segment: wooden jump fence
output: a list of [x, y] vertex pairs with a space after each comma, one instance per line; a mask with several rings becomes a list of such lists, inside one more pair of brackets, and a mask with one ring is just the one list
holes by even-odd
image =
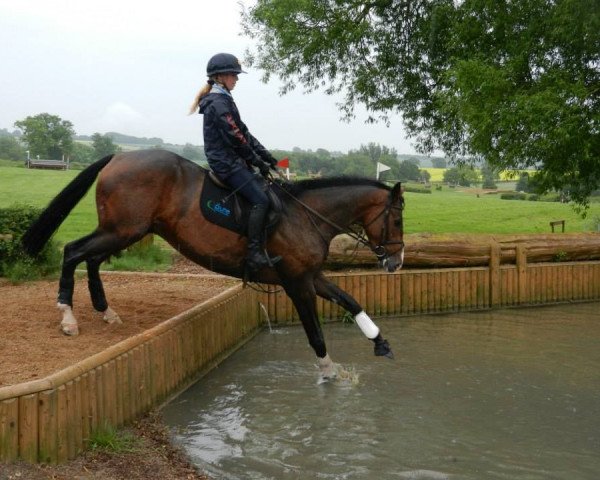
[[[22, 459], [29, 462], [59, 463], [75, 457], [86, 447], [93, 432], [106, 425], [119, 426], [132, 420], [186, 388], [205, 372], [258, 331], [261, 324], [261, 302], [265, 307], [272, 323], [298, 321], [292, 304], [282, 292], [267, 294], [237, 286], [206, 302], [147, 331], [44, 379], [0, 388], [0, 462]], [[396, 316], [600, 299], [600, 261], [528, 264], [526, 246], [517, 246], [515, 265], [502, 264], [500, 245], [490, 246], [488, 266], [461, 268], [404, 270], [393, 274], [373, 272], [331, 275], [332, 280], [354, 296], [372, 316]], [[319, 300], [319, 313], [325, 319], [339, 318], [344, 312], [336, 305]]]
[[[351, 274], [332, 274], [327, 276], [341, 288], [352, 294], [371, 316], [397, 316], [462, 311], [576, 301], [600, 300], [600, 261], [527, 263], [527, 247], [521, 244], [516, 247], [516, 265], [500, 264], [505, 254], [498, 243], [489, 246], [489, 265], [485, 267], [431, 269], [407, 269], [391, 274], [376, 271]], [[272, 323], [299, 321], [290, 301], [282, 291], [261, 297]], [[320, 317], [326, 320], [342, 318], [344, 309], [322, 299], [317, 299], [317, 305]]]

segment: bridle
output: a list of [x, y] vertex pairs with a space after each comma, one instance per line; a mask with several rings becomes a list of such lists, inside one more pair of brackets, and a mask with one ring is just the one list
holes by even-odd
[[403, 249], [405, 244], [403, 240], [389, 240], [389, 218], [393, 210], [397, 210], [402, 211], [404, 208], [404, 199], [401, 197], [400, 205], [393, 205], [392, 192], [390, 192], [386, 205], [379, 214], [372, 219], [369, 223], [363, 226], [365, 229], [382, 216], [384, 216], [380, 236], [380, 241], [377, 245], [373, 246], [370, 241], [364, 239], [364, 235], [360, 235], [360, 242], [369, 247], [380, 261], [384, 260], [388, 255], [385, 246], [390, 245], [400, 245], [400, 249]]
[[[385, 247], [388, 245], [400, 245], [400, 250], [404, 248], [404, 240], [389, 240], [389, 218], [393, 210], [398, 210], [402, 211], [404, 208], [404, 199], [401, 197], [400, 205], [393, 205], [392, 191], [390, 191], [384, 208], [367, 224], [363, 225], [364, 230], [383, 216], [383, 223], [380, 236], [380, 242], [374, 246], [370, 241], [363, 233], [359, 233], [348, 227], [342, 227], [338, 225], [300, 200], [289, 192], [280, 184], [275, 182], [272, 184], [277, 186], [290, 197], [307, 211], [338, 231], [340, 233], [345, 233], [359, 243], [367, 247], [373, 252], [380, 262], [383, 262], [389, 255]], [[327, 243], [319, 228], [311, 217], [311, 221], [319, 233], [324, 242]]]

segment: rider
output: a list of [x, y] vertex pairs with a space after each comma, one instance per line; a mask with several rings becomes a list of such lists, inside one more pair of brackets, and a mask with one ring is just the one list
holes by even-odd
[[246, 259], [249, 267], [255, 271], [267, 266], [271, 266], [282, 258], [280, 256], [269, 258], [263, 247], [263, 236], [269, 205], [263, 178], [255, 173], [254, 167], [258, 168], [263, 177], [267, 176], [270, 168], [275, 169], [277, 161], [273, 156], [249, 131], [241, 119], [231, 93], [237, 82], [239, 74], [244, 73], [236, 56], [226, 53], [220, 53], [213, 56], [207, 64], [208, 82], [197, 95], [190, 109], [190, 113], [194, 113], [199, 107], [199, 113], [204, 115], [203, 124], [204, 149], [210, 167], [220, 180], [243, 195], [252, 204], [248, 221], [248, 251]]

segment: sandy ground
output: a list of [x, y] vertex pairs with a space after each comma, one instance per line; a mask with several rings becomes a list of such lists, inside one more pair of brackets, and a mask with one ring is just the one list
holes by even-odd
[[151, 327], [182, 312], [203, 301], [209, 299], [237, 282], [237, 280], [215, 276], [145, 275], [103, 274], [105, 290], [109, 304], [122, 318], [124, 324], [108, 325], [92, 307], [87, 288], [86, 275], [76, 281], [74, 300], [74, 313], [79, 322], [80, 336], [66, 337], [59, 329], [61, 314], [56, 308], [57, 281], [40, 281], [16, 285], [12, 285], [0, 279], [0, 295], [2, 306], [0, 317], [2, 332], [0, 339], [0, 387], [44, 377]]
[[[13, 285], [0, 278], [0, 320], [2, 327], [0, 338], [0, 387], [42, 378], [174, 316], [238, 283], [235, 279], [213, 275], [185, 260], [174, 265], [171, 274], [123, 274], [107, 273], [102, 275], [109, 304], [122, 318], [123, 325], [107, 325], [93, 309], [87, 290], [87, 279], [84, 274], [77, 278], [74, 299], [74, 312], [80, 324], [80, 336], [67, 338], [59, 329], [60, 314], [56, 307], [57, 280], [35, 282]], [[73, 480], [135, 480], [139, 479], [198, 480], [207, 478], [196, 471], [184, 454], [171, 444], [169, 435], [157, 412], [152, 413], [127, 428], [126, 433], [134, 437], [134, 449], [124, 452], [88, 451], [75, 460], [59, 466], [18, 464], [0, 464], [0, 480]]]

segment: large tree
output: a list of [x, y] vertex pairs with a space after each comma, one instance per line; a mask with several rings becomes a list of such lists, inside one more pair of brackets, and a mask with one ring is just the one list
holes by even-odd
[[68, 157], [71, 153], [73, 149], [73, 138], [74, 133], [73, 124], [69, 121], [63, 120], [58, 116], [46, 113], [42, 113], [34, 116], [28, 116], [23, 120], [15, 122], [14, 126], [22, 131], [22, 139], [27, 145], [31, 155], [49, 159], [60, 159], [64, 156]]
[[122, 150], [118, 145], [114, 143], [111, 137], [107, 134], [103, 135], [97, 132], [92, 135], [92, 144], [96, 158], [101, 158], [118, 152]]
[[299, 84], [309, 91], [322, 87], [328, 93], [340, 92], [344, 95], [343, 112], [351, 117], [355, 104], [363, 104], [371, 114], [370, 120], [388, 120], [389, 113], [401, 113], [408, 133], [423, 153], [441, 149], [452, 158], [469, 156], [484, 158], [497, 168], [512, 169], [535, 167], [540, 170], [539, 180], [546, 190], [570, 185], [574, 200], [584, 203], [590, 192], [600, 185], [600, 0], [301, 0], [259, 0], [244, 15], [245, 32], [257, 40], [257, 48], [248, 55], [250, 63], [264, 70], [266, 79], [275, 74], [283, 80], [283, 93]]

